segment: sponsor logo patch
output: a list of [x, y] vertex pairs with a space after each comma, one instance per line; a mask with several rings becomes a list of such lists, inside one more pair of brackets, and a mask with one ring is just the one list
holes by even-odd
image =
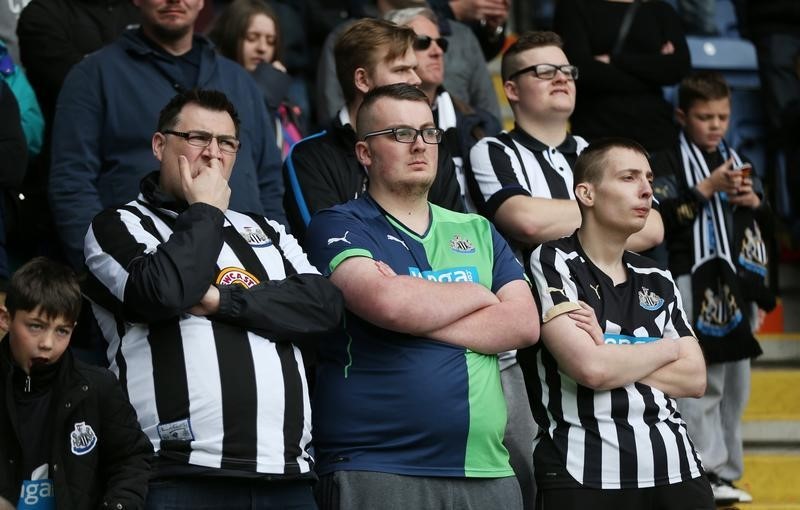
[[189, 419], [184, 419], [168, 423], [159, 423], [157, 426], [157, 432], [161, 441], [191, 441], [195, 440]]
[[479, 283], [479, 278], [477, 268], [473, 266], [467, 266], [465, 267], [459, 267], [435, 271], [430, 270], [422, 271], [416, 267], [409, 267], [409, 275], [415, 277], [440, 282], [468, 282]]
[[450, 242], [450, 246], [453, 251], [458, 253], [467, 254], [472, 254], [476, 252], [474, 245], [467, 239], [458, 234], [456, 234]]
[[251, 288], [260, 283], [256, 277], [242, 268], [232, 267], [226, 267], [221, 270], [216, 279], [216, 284], [221, 285], [239, 285], [245, 288]]
[[648, 289], [649, 288], [642, 287], [638, 294], [639, 299], [639, 303], [642, 308], [646, 310], [653, 311], [657, 310], [663, 305], [664, 301], [661, 297], [656, 294]]
[[90, 425], [85, 424], [85, 422], [79, 422], [74, 424], [74, 430], [70, 433], [71, 449], [72, 453], [79, 456], [87, 454], [93, 450], [97, 443], [98, 439], [95, 433]]
[[254, 247], [267, 247], [272, 245], [272, 243], [268, 237], [261, 228], [257, 227], [246, 226], [241, 230], [239, 230], [239, 234], [246, 240], [248, 244]]

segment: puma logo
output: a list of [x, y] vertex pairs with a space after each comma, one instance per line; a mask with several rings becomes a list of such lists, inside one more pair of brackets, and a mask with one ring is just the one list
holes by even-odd
[[546, 287], [548, 288], [546, 289], [548, 293], [558, 292], [562, 294], [565, 298], [567, 298], [566, 294], [563, 288]]
[[594, 290], [596, 294], [598, 299], [601, 299], [599, 293], [599, 284], [595, 285], [590, 285], [592, 284], [588, 285]]
[[390, 234], [387, 234], [387, 239], [390, 240], [397, 242], [401, 244], [408, 250], [408, 247], [403, 240], [396, 237]]
[[329, 238], [326, 245], [330, 245], [337, 242], [343, 242], [348, 244], [352, 244], [348, 239], [347, 241], [347, 236], [349, 233], [349, 231], [346, 231], [342, 237], [336, 238], [338, 237]]

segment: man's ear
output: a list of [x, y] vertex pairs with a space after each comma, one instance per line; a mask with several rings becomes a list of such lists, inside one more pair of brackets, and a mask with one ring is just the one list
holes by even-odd
[[593, 187], [590, 183], [584, 182], [576, 185], [575, 191], [576, 199], [580, 201], [583, 205], [588, 206], [592, 206], [594, 202], [594, 192]]
[[509, 103], [514, 102], [518, 102], [519, 100], [517, 85], [515, 81], [511, 80], [506, 80], [503, 84], [504, 91], [506, 96]]
[[1, 328], [7, 331], [10, 327], [10, 323], [11, 319], [10, 314], [7, 309], [3, 304], [0, 308], [0, 328]]
[[159, 132], [154, 133], [151, 141], [152, 149], [154, 156], [161, 162], [164, 148], [166, 141], [166, 136]]
[[360, 164], [368, 168], [371, 164], [371, 153], [369, 147], [365, 141], [358, 141], [355, 146], [356, 156]]
[[371, 88], [371, 81], [365, 68], [360, 67], [355, 70], [354, 75], [354, 84], [357, 90], [359, 90], [362, 94], [366, 94]]
[[675, 112], [675, 117], [677, 121], [681, 126], [685, 126], [687, 117], [685, 112], [681, 109], [676, 107]]

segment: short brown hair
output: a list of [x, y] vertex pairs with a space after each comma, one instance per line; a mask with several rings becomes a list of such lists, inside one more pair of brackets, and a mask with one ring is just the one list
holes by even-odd
[[357, 95], [354, 79], [356, 69], [363, 68], [369, 72], [375, 68], [381, 55], [381, 51], [386, 48], [387, 52], [383, 59], [388, 62], [404, 55], [407, 50], [412, 47], [416, 37], [415, 33], [411, 28], [399, 26], [388, 21], [365, 18], [357, 21], [344, 31], [338, 39], [335, 45], [334, 50], [337, 77], [343, 92], [344, 98], [347, 103], [351, 103]]
[[678, 93], [678, 101], [679, 107], [683, 112], [687, 112], [693, 105], [697, 101], [709, 101], [721, 99], [730, 98], [731, 94], [730, 89], [724, 78], [720, 73], [712, 71], [701, 71], [693, 73], [682, 80], [679, 86]]
[[62, 317], [69, 322], [76, 322], [80, 313], [82, 299], [80, 287], [74, 271], [65, 265], [44, 257], [36, 257], [19, 268], [12, 276], [7, 293], [5, 305], [12, 318], [19, 309], [25, 312], [32, 312], [38, 308], [42, 314], [51, 319]]
[[420, 102], [425, 103], [429, 108], [430, 105], [426, 94], [416, 87], [405, 83], [398, 83], [377, 87], [371, 90], [366, 94], [357, 114], [357, 118], [358, 140], [362, 139], [364, 135], [372, 129], [369, 121], [372, 117], [371, 113], [371, 109], [378, 100], [385, 98], [400, 100]]
[[522, 34], [503, 54], [501, 64], [501, 75], [504, 82], [515, 72], [519, 70], [520, 67], [518, 55], [525, 51], [532, 49], [541, 47], [554, 46], [559, 48], [563, 48], [563, 42], [560, 36], [554, 32], [550, 31], [530, 31]]
[[231, 117], [235, 127], [235, 133], [237, 137], [239, 136], [240, 122], [236, 109], [224, 93], [216, 90], [198, 89], [189, 89], [181, 92], [173, 97], [165, 107], [160, 111], [157, 129], [158, 133], [167, 130], [172, 129], [177, 125], [180, 113], [187, 104], [195, 104], [208, 110], [220, 112], [227, 112]]
[[273, 61], [281, 59], [281, 40], [278, 17], [272, 7], [262, 0], [233, 0], [223, 11], [216, 20], [212, 29], [209, 33], [209, 37], [216, 45], [219, 51], [223, 56], [242, 64], [242, 46], [253, 17], [258, 14], [263, 14], [272, 20], [275, 25], [276, 34]]
[[608, 153], [613, 149], [627, 149], [638, 153], [649, 159], [649, 156], [645, 148], [637, 142], [631, 139], [619, 137], [609, 137], [598, 139], [594, 141], [582, 151], [580, 155], [577, 159], [573, 169], [573, 186], [577, 187], [578, 184], [585, 183], [598, 184], [602, 179], [605, 169], [608, 165]]

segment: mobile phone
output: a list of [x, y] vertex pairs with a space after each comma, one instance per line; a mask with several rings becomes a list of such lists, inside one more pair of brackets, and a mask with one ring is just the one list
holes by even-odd
[[741, 171], [742, 173], [742, 177], [745, 178], [749, 177], [752, 171], [752, 165], [749, 163], [743, 163], [742, 165], [737, 167], [733, 168], [734, 171]]

